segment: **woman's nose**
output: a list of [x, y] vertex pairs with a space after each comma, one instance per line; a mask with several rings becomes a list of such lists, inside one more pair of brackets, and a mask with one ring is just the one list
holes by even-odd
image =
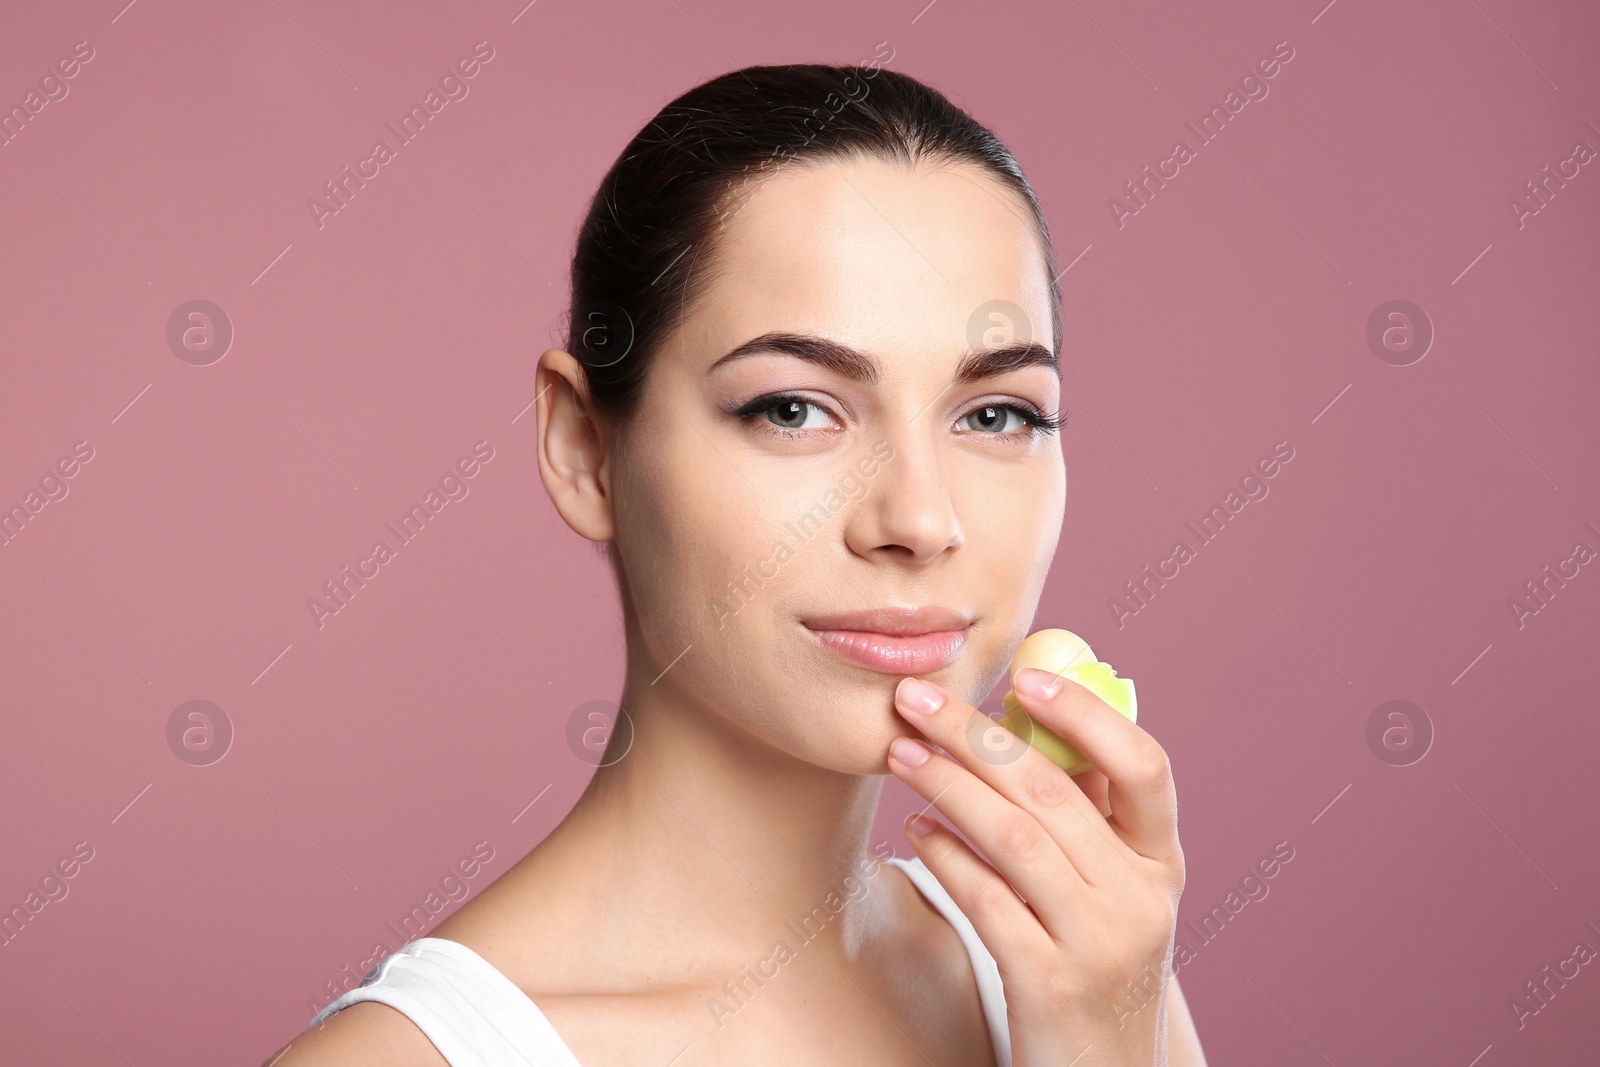
[[913, 427], [911, 432], [896, 436], [891, 442], [893, 456], [883, 461], [864, 498], [853, 508], [844, 534], [850, 551], [868, 560], [888, 553], [919, 564], [929, 562], [960, 546], [964, 539], [960, 519], [936, 447], [926, 436], [926, 427]]

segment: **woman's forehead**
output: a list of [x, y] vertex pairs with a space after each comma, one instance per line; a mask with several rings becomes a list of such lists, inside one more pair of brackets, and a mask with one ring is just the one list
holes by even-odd
[[825, 165], [788, 166], [758, 186], [717, 233], [713, 274], [687, 326], [698, 336], [692, 348], [711, 359], [772, 329], [820, 335], [880, 351], [902, 346], [948, 348], [965, 338], [974, 315], [999, 303], [1017, 307], [1033, 340], [1050, 345], [1050, 286], [1039, 236], [1026, 207], [1012, 192], [971, 165], [915, 166], [870, 157]]

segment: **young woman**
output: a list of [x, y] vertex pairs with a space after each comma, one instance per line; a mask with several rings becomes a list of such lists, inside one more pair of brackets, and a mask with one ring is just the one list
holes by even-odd
[[[1171, 767], [1159, 744], [1085, 689], [1044, 672], [1019, 672], [1015, 690], [1034, 716], [1079, 746], [1098, 769], [1072, 778], [1025, 744], [997, 758], [994, 726], [976, 710], [1029, 630], [1060, 532], [1066, 493], [1058, 423], [1060, 316], [1055, 261], [1041, 209], [1015, 160], [993, 135], [930, 87], [887, 69], [802, 65], [743, 68], [699, 86], [664, 108], [630, 143], [605, 177], [576, 242], [568, 348], [544, 351], [537, 370], [538, 466], [555, 508], [578, 535], [605, 546], [617, 582], [626, 632], [625, 722], [578, 804], [539, 846], [431, 933], [389, 957], [273, 1060], [275, 1067], [353, 1064], [691, 1067], [711, 1064], [1203, 1065], [1203, 1054], [1170, 963], [1184, 872]], [[978, 848], [933, 818], [913, 816], [903, 842], [868, 841], [884, 773], [894, 773]]]

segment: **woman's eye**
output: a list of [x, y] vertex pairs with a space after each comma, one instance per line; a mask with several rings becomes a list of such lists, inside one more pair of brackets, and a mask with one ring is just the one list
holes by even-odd
[[[759, 417], [775, 428], [773, 432], [781, 434], [803, 434], [836, 429], [836, 418], [822, 403], [797, 395], [769, 395], [756, 398], [737, 408], [729, 409], [728, 413], [746, 422]], [[988, 404], [975, 408], [957, 421], [957, 429], [1014, 441], [1052, 434], [1065, 424], [1065, 417], [1044, 414], [1022, 404]]]
[[958, 424], [981, 433], [1003, 433], [1014, 432], [1027, 426], [1032, 420], [1030, 415], [1019, 408], [1009, 405], [984, 405], [962, 417]]
[[766, 405], [760, 411], [772, 424], [782, 429], [791, 431], [825, 429], [829, 424], [828, 415], [818, 404], [798, 398], [781, 398]]

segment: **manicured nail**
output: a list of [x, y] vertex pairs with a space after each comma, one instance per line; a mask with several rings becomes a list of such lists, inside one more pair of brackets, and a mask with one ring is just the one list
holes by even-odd
[[907, 817], [905, 825], [911, 833], [920, 838], [925, 837], [933, 831], [937, 826], [936, 822], [919, 814], [914, 813]]
[[943, 693], [936, 687], [915, 677], [906, 677], [901, 680], [896, 689], [896, 700], [900, 707], [907, 711], [920, 714], [931, 714], [943, 706], [945, 699]]
[[890, 744], [890, 755], [899, 762], [909, 767], [917, 767], [927, 762], [931, 754], [928, 748], [909, 738], [897, 737]]
[[1014, 681], [1014, 689], [1029, 696], [1041, 699], [1051, 699], [1061, 689], [1061, 679], [1051, 672], [1029, 667], [1018, 671]]

